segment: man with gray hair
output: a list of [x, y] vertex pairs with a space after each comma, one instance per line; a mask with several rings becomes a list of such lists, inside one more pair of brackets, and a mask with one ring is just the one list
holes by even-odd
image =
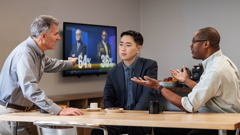
[[[39, 88], [38, 83], [40, 82], [43, 72], [57, 72], [63, 70], [72, 68], [76, 63], [77, 58], [69, 58], [69, 60], [59, 60], [50, 58], [43, 53], [47, 50], [54, 50], [56, 46], [56, 42], [61, 39], [59, 35], [58, 28], [59, 21], [55, 18], [51, 16], [45, 15], [41, 15], [35, 19], [31, 25], [31, 36], [17, 46], [11, 53], [6, 60], [2, 68], [0, 79], [0, 115], [3, 114], [29, 110], [33, 103], [42, 109], [54, 115], [83, 115], [82, 111], [76, 108], [67, 108], [63, 109], [46, 96], [43, 90]], [[7, 122], [0, 121], [0, 134], [11, 134], [10, 127]], [[21, 129], [17, 131], [19, 132], [21, 130], [20, 134], [29, 134], [29, 132], [25, 130], [26, 126], [26, 123], [19, 123], [18, 127]]]

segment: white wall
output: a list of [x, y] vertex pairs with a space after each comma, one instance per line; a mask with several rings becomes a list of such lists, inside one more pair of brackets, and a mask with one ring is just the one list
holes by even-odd
[[240, 60], [239, 62], [240, 54], [240, 25], [240, 0], [141, 0], [141, 31], [145, 39], [144, 47], [141, 54], [145, 57], [151, 58], [157, 60], [159, 68], [158, 73], [158, 79], [161, 80], [166, 77], [170, 76], [169, 69], [181, 68], [183, 64], [191, 69], [193, 65], [195, 65], [201, 62], [201, 60], [196, 60], [192, 59], [190, 48], [191, 41], [194, 34], [198, 29], [210, 26], [216, 28], [219, 32], [221, 36], [221, 40], [220, 45], [222, 52], [232, 60], [237, 66], [240, 70]]
[[[71, 0], [43, 0], [39, 1], [23, 0], [16, 0], [4, 1], [6, 0], [0, 2], [0, 16], [1, 20], [0, 31], [0, 67], [1, 69], [5, 60], [11, 51], [20, 43], [27, 38], [30, 34], [30, 25], [34, 19], [38, 16], [42, 14], [46, 14], [51, 15], [57, 18], [62, 22], [73, 22], [96, 24], [105, 25], [117, 26], [118, 36], [119, 38], [121, 32], [130, 29], [140, 31], [140, 0]], [[40, 88], [44, 89], [47, 95], [56, 95], [70, 93], [83, 93], [90, 92], [103, 91], [104, 86], [106, 78], [106, 75], [94, 76], [82, 76], [81, 78], [73, 77], [67, 77], [63, 78], [60, 73], [45, 73], [40, 83]], [[62, 40], [57, 45], [56, 50], [51, 50], [45, 52], [50, 57], [62, 59]], [[62, 23], [61, 23], [59, 27], [60, 32], [62, 32]], [[119, 56], [118, 59], [119, 62]]]

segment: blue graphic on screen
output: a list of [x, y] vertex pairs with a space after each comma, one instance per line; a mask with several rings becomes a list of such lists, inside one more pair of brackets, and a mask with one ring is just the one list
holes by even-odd
[[[86, 55], [79, 57], [81, 56], [75, 56], [79, 58], [78, 63], [77, 62], [78, 66], [77, 68], [76, 65], [72, 71], [64, 71], [64, 76], [87, 74], [96, 73], [96, 74], [101, 73], [107, 73], [107, 70], [111, 68], [116, 65], [117, 61], [117, 51], [116, 36], [117, 30], [116, 32], [116, 27], [112, 26], [108, 26], [96, 25], [85, 24], [69, 23], [65, 22], [63, 31], [64, 33], [64, 41], [63, 46], [64, 59], [68, 59], [68, 57], [73, 57], [70, 53], [71, 51], [77, 43], [76, 36], [76, 30], [80, 28], [82, 34], [81, 39], [82, 43], [86, 45]], [[102, 34], [103, 30], [107, 32], [107, 36], [106, 41], [108, 44], [109, 48], [104, 51], [109, 50], [110, 54], [104, 54], [100, 57], [101, 59], [100, 60], [98, 56], [99, 50], [98, 43], [99, 45], [102, 41]]]

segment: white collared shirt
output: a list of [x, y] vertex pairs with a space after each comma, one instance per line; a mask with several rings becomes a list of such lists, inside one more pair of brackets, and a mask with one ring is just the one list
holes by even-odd
[[235, 65], [230, 59], [222, 54], [221, 50], [219, 50], [203, 61], [203, 65], [204, 71], [198, 83], [187, 96], [182, 98], [181, 101], [182, 104], [185, 109], [190, 112], [206, 112], [229, 113], [240, 113], [240, 79], [237, 67]]

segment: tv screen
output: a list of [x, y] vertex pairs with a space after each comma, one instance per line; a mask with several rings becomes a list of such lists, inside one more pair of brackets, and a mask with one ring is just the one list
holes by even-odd
[[106, 74], [107, 70], [115, 66], [117, 62], [117, 28], [114, 26], [95, 25], [91, 24], [76, 23], [64, 22], [63, 25], [63, 59], [66, 60], [70, 57], [78, 58], [76, 65], [71, 70], [67, 70], [63, 71], [63, 76], [78, 76], [90, 74], [95, 74], [97, 75], [102, 74]]

